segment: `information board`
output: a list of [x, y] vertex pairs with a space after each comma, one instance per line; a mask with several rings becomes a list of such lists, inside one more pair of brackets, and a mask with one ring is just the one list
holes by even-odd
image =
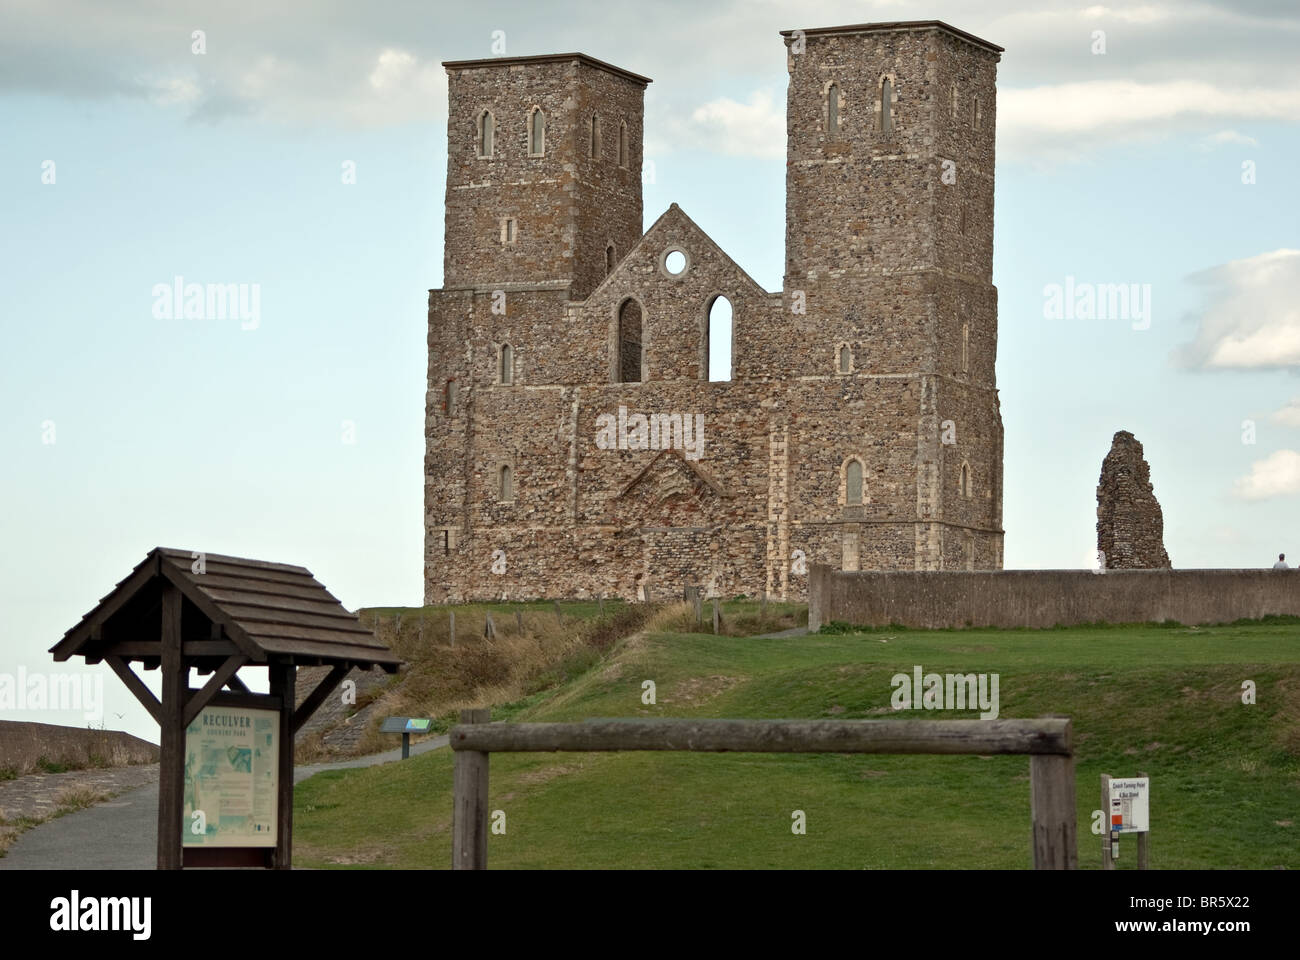
[[185, 748], [182, 841], [185, 846], [230, 847], [272, 847], [276, 846], [279, 714], [273, 710], [228, 707], [206, 707], [186, 729]]
[[1111, 779], [1109, 785], [1110, 811], [1110, 830], [1126, 832], [1149, 832], [1149, 777], [1129, 779]]

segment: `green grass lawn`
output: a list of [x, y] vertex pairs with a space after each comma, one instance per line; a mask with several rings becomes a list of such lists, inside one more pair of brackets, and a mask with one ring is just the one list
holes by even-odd
[[[1152, 777], [1151, 868], [1300, 868], [1300, 624], [1277, 622], [1206, 628], [1144, 626], [1018, 631], [875, 631], [775, 639], [669, 634], [617, 646], [580, 677], [507, 708], [513, 721], [578, 720], [600, 716], [969, 719], [976, 711], [891, 711], [891, 678], [920, 664], [926, 672], [998, 673], [1001, 718], [1064, 714], [1074, 720], [1080, 866], [1098, 868], [1101, 838], [1090, 832], [1102, 774]], [[1028, 757], [696, 754], [497, 754], [491, 761], [489, 809], [505, 811], [506, 832], [489, 839], [489, 866], [496, 868], [1027, 868], [1031, 862]], [[295, 859], [297, 866], [445, 868], [450, 863], [451, 752], [442, 749], [399, 764], [317, 775], [296, 788]], [[1118, 869], [1135, 867], [1136, 841], [1125, 839]], [[641, 703], [643, 680], [656, 682], [657, 704]], [[1244, 680], [1255, 681], [1257, 704], [1240, 702]], [[795, 810], [806, 814], [807, 835], [791, 833]]]

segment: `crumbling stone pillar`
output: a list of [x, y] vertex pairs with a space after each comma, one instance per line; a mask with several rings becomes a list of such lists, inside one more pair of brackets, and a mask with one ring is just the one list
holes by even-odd
[[1097, 543], [1107, 569], [1147, 569], [1172, 567], [1163, 543], [1163, 515], [1149, 478], [1149, 466], [1143, 456], [1143, 446], [1129, 431], [1119, 431], [1114, 434], [1111, 448], [1103, 462], [1097, 492]]

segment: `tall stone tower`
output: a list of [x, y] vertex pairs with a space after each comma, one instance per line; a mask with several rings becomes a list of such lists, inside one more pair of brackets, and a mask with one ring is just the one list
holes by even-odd
[[[789, 77], [785, 296], [790, 320], [810, 342], [844, 352], [853, 377], [875, 382], [883, 404], [900, 403], [916, 411], [911, 430], [864, 417], [862, 443], [875, 448], [882, 480], [905, 457], [916, 463], [915, 487], [880, 482], [881, 510], [900, 517], [914, 509], [915, 553], [894, 548], [882, 557], [864, 549], [862, 566], [915, 569], [1001, 568], [1002, 562], [1002, 428], [995, 379], [997, 308], [992, 276], [996, 70], [1003, 49], [937, 20], [784, 31]], [[825, 370], [824, 352], [812, 350], [790, 359], [808, 376]]]
[[583, 299], [607, 273], [607, 252], [612, 244], [615, 259], [626, 253], [643, 232], [641, 184], [643, 101], [647, 79], [579, 53], [445, 62], [449, 80], [448, 156], [443, 290], [507, 283], [562, 290], [572, 299]]
[[[555, 425], [567, 416], [574, 398], [561, 388], [531, 389], [594, 379], [593, 371], [576, 371], [567, 314], [571, 302], [584, 300], [642, 236], [641, 180], [645, 78], [581, 53], [448, 61], [448, 149], [443, 287], [429, 292], [429, 371], [426, 401], [425, 511], [425, 582], [429, 601], [440, 600], [460, 569], [488, 570], [501, 541], [484, 535], [528, 511], [539, 524], [562, 525], [561, 499], [542, 495], [548, 485], [563, 481], [565, 462], [557, 462]], [[542, 577], [547, 563], [540, 547], [533, 561], [533, 577]], [[483, 502], [482, 490], [507, 490], [509, 495]], [[544, 505], [534, 513], [533, 496]], [[520, 567], [511, 553], [512, 572]]]

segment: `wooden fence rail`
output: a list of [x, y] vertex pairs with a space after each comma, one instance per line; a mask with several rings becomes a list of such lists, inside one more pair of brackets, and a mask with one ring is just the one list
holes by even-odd
[[454, 753], [453, 869], [482, 869], [486, 868], [488, 759], [492, 752], [521, 752], [654, 750], [709, 752], [1030, 755], [1030, 772], [1033, 860], [1035, 869], [1077, 869], [1077, 839], [1071, 721], [1067, 718], [929, 721], [869, 720], [770, 720], [600, 719], [579, 723], [489, 724], [487, 710], [462, 711], [461, 723], [450, 731], [450, 745]]

